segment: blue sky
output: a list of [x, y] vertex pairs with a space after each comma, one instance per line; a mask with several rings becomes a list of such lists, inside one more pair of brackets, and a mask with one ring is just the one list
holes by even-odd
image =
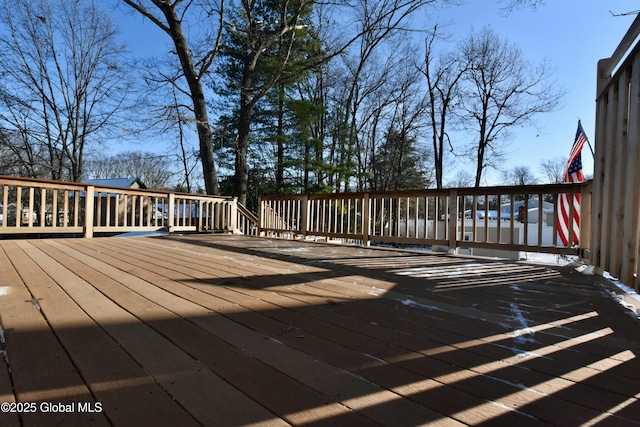
[[[508, 167], [519, 166], [529, 166], [534, 173], [540, 174], [539, 164], [541, 160], [568, 155], [574, 140], [579, 117], [592, 144], [594, 144], [596, 82], [597, 60], [610, 57], [636, 16], [614, 17], [609, 11], [620, 13], [638, 10], [640, 6], [636, 0], [548, 0], [534, 11], [527, 9], [519, 10], [506, 17], [500, 13], [500, 5], [490, 0], [467, 0], [466, 5], [442, 10], [439, 20], [444, 23], [452, 20], [451, 32], [462, 37], [472, 28], [478, 30], [489, 24], [495, 32], [521, 48], [525, 57], [534, 62], [547, 58], [556, 70], [554, 75], [558, 83], [568, 91], [563, 106], [552, 113], [540, 115], [536, 119], [539, 129], [522, 129], [512, 135], [509, 148]], [[586, 146], [582, 154], [584, 174], [593, 174], [593, 157]], [[499, 174], [489, 173], [489, 184], [499, 184]]]
[[[526, 8], [505, 16], [500, 11], [501, 5], [493, 0], [467, 0], [462, 6], [431, 9], [419, 23], [430, 28], [435, 21], [441, 24], [451, 23], [447, 30], [454, 37], [463, 38], [473, 28], [477, 30], [489, 24], [497, 34], [520, 47], [525, 57], [533, 62], [539, 62], [546, 58], [555, 69], [554, 79], [568, 92], [562, 106], [554, 112], [537, 116], [536, 121], [538, 128], [524, 128], [512, 133], [509, 141], [507, 162], [504, 167], [529, 166], [533, 172], [541, 176], [539, 165], [541, 160], [568, 155], [574, 139], [579, 117], [589, 138], [594, 145], [596, 82], [596, 69], [598, 60], [611, 55], [633, 21], [636, 15], [615, 17], [609, 12], [624, 13], [640, 9], [636, 0], [548, 0], [534, 10]], [[133, 52], [147, 54], [160, 54], [169, 41], [166, 35], [137, 16], [131, 16], [116, 12], [115, 17], [123, 35]], [[585, 147], [583, 154], [583, 165], [585, 174], [593, 174], [593, 161], [590, 151]], [[500, 173], [488, 171], [485, 184], [500, 185]], [[473, 165], [460, 163], [460, 167], [473, 171]], [[454, 167], [449, 167], [449, 179], [454, 175]]]

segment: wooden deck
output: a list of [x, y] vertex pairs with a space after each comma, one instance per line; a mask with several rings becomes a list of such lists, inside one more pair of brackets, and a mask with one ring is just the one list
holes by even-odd
[[238, 426], [245, 425], [409, 426], [424, 425], [589, 425], [640, 426], [640, 324], [607, 294], [594, 278], [571, 269], [521, 263], [232, 236], [200, 235], [167, 237], [36, 240], [0, 240], [0, 322], [4, 362], [0, 362], [0, 402], [34, 403], [10, 408], [36, 411], [19, 414], [0, 412], [0, 425]]

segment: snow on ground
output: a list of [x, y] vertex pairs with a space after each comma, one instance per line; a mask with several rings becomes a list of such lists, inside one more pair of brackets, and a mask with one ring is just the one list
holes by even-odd
[[550, 264], [562, 265], [566, 265], [578, 259], [577, 257], [567, 257], [555, 254], [542, 253], [532, 252], [523, 252], [521, 261]]
[[144, 237], [161, 236], [165, 236], [169, 235], [169, 233], [165, 231], [141, 231], [137, 232], [129, 232], [116, 235], [115, 237]]
[[[605, 272], [603, 276], [608, 286], [606, 286], [608, 294], [628, 311], [631, 316], [640, 320], [640, 295], [633, 289], [625, 285], [615, 278]], [[521, 258], [520, 262], [531, 263], [546, 264], [560, 266], [573, 266], [577, 271], [587, 275], [593, 275], [593, 265], [586, 265], [576, 256], [566, 256], [551, 254], [532, 252], [522, 252]], [[409, 246], [401, 248], [406, 250], [421, 251], [429, 251], [433, 248], [425, 246]], [[417, 272], [418, 268], [414, 268], [398, 274], [413, 275]], [[424, 268], [422, 273], [425, 274], [429, 269], [431, 274], [436, 273], [435, 269]], [[469, 271], [450, 273], [453, 275], [462, 273], [467, 274], [472, 273]]]
[[640, 295], [633, 289], [620, 282], [617, 278], [612, 277], [608, 272], [604, 272], [603, 277], [609, 283], [616, 287], [612, 289], [607, 289], [612, 298], [625, 308], [629, 310], [631, 316], [640, 320]]
[[[606, 289], [610, 296], [627, 310], [632, 317], [640, 319], [640, 295], [632, 288], [624, 284], [617, 279], [611, 276], [608, 272], [604, 272], [603, 277], [607, 283]], [[593, 275], [594, 266], [585, 264], [577, 257], [565, 257], [551, 254], [535, 253], [527, 252], [525, 261], [542, 263], [575, 266], [576, 271], [586, 275]]]
[[396, 300], [402, 303], [403, 305], [411, 307], [418, 308], [431, 311], [437, 310], [441, 310], [442, 309], [436, 306], [421, 304], [415, 301], [409, 299], [406, 299], [402, 300]]

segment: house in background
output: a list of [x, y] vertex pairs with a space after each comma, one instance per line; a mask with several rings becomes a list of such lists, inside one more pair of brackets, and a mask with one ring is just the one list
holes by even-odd
[[[126, 224], [131, 225], [140, 224], [141, 219], [147, 218], [148, 210], [153, 208], [150, 201], [147, 197], [130, 196], [109, 192], [100, 192], [99, 187], [113, 187], [131, 189], [147, 189], [146, 185], [137, 177], [132, 177], [128, 178], [94, 179], [85, 180], [84, 183], [98, 187], [94, 195], [96, 199], [94, 219], [94, 225], [122, 226]], [[83, 190], [80, 195], [81, 199], [86, 198], [86, 194]]]
[[109, 179], [93, 179], [85, 180], [84, 183], [90, 185], [110, 187], [116, 187], [134, 189], [145, 189], [148, 187], [138, 178], [111, 178]]
[[[527, 208], [527, 212], [524, 212], [524, 222], [535, 223], [539, 222], [539, 200], [536, 198], [528, 199]], [[554, 206], [552, 202], [542, 201], [542, 216], [543, 214], [542, 222], [549, 224], [553, 223]], [[511, 203], [506, 203], [501, 205], [501, 218], [510, 218], [511, 212]], [[514, 203], [514, 211], [516, 216], [520, 214], [521, 207], [523, 210], [525, 201], [521, 200]]]

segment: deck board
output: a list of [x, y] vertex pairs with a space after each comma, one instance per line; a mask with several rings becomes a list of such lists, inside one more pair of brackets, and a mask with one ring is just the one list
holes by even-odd
[[101, 425], [373, 425], [640, 425], [640, 324], [604, 291], [600, 279], [579, 274], [573, 268], [464, 257], [219, 235], [177, 236], [158, 238], [0, 240], [0, 286], [10, 290], [0, 296], [0, 319], [10, 364], [0, 374], [0, 395], [5, 400], [32, 401], [100, 402], [103, 412], [86, 414], [0, 414], [0, 422], [28, 425], [56, 422]]

